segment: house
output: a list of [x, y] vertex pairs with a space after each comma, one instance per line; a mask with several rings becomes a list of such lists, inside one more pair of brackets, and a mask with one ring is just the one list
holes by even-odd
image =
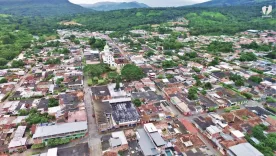
[[41, 99], [40, 99], [38, 104], [36, 106], [37, 110], [43, 113], [43, 112], [47, 112], [48, 111], [48, 107], [49, 99], [43, 98]]
[[89, 64], [100, 63], [100, 52], [98, 50], [84, 49], [84, 56], [86, 60], [87, 63]]
[[194, 123], [194, 124], [196, 127], [197, 128], [203, 133], [207, 128], [208, 127], [212, 125], [216, 125], [211, 121], [213, 120], [209, 117], [203, 118], [205, 117], [200, 116], [198, 117], [193, 119]]
[[132, 62], [138, 66], [144, 65], [146, 61], [146, 59], [143, 59], [145, 58], [141, 55], [134, 55], [130, 57], [131, 62]]
[[68, 112], [68, 122], [78, 122], [87, 121], [87, 117], [86, 110], [77, 110], [79, 111]]
[[179, 99], [178, 97], [174, 96], [175, 97], [171, 97], [170, 101], [185, 115], [190, 115], [191, 113], [191, 111], [187, 104]]
[[218, 137], [220, 132], [221, 132], [223, 131], [216, 126], [212, 125], [210, 125], [210, 126], [206, 128], [206, 136], [210, 139]]
[[179, 134], [177, 138], [176, 137], [176, 141], [172, 142], [174, 149], [179, 153], [185, 153], [184, 155], [190, 156], [196, 155], [194, 156], [200, 155], [209, 156], [213, 155], [213, 151], [212, 153], [205, 145], [199, 137], [195, 134]]
[[224, 88], [217, 88], [216, 91], [217, 95], [218, 95], [227, 101], [228, 101], [231, 106], [236, 105], [238, 105], [243, 104], [248, 102], [248, 100], [242, 96], [238, 94], [231, 90]]
[[227, 122], [225, 121], [223, 117], [215, 113], [212, 112], [207, 115], [212, 119], [212, 121], [219, 129], [223, 129], [228, 126]]
[[161, 95], [157, 95], [155, 92], [151, 91], [146, 91], [148, 92], [142, 92], [132, 93], [131, 95], [132, 99], [141, 99], [139, 100], [144, 101], [145, 104], [154, 103], [166, 101]]
[[232, 111], [229, 113], [225, 113], [220, 115], [225, 119], [225, 120], [228, 124], [230, 126], [236, 130], [238, 130], [245, 133], [250, 132], [253, 127], [262, 123], [263, 123], [260, 117], [258, 116], [254, 113], [246, 109], [242, 109], [238, 110]]
[[10, 129], [16, 126], [16, 123], [12, 122], [15, 121], [17, 117], [13, 116], [7, 116], [9, 115], [1, 117], [0, 118], [0, 129]]
[[194, 62], [188, 62], [188, 65], [186, 66], [190, 67], [194, 67], [199, 69], [203, 69], [204, 67], [204, 66], [198, 63]]
[[64, 81], [62, 83], [68, 86], [69, 89], [76, 90], [81, 90], [83, 87], [83, 76], [82, 74], [80, 75], [70, 75], [72, 74], [74, 73], [72, 70], [72, 73], [71, 72], [69, 76], [69, 74], [64, 74]]
[[149, 104], [144, 104], [139, 107], [138, 108], [139, 113], [141, 117], [140, 119], [140, 123], [145, 123], [157, 121], [161, 121], [167, 118], [171, 118], [173, 115], [173, 113], [168, 110], [164, 110], [161, 103], [153, 103]]
[[77, 110], [80, 106], [81, 108], [81, 106], [83, 102], [83, 92], [72, 92], [68, 93], [61, 93], [59, 96], [59, 102], [60, 106], [66, 110], [66, 111], [70, 111]]
[[266, 123], [267, 121], [270, 125], [270, 127], [269, 127], [272, 131], [276, 131], [276, 116], [274, 115], [269, 115], [266, 119]]
[[129, 148], [128, 146], [128, 142], [125, 135], [123, 131], [117, 131], [119, 132], [115, 132], [111, 133], [111, 137], [112, 136], [109, 140], [110, 146], [112, 149], [112, 150], [123, 151], [127, 150]]
[[96, 86], [91, 88], [92, 94], [93, 99], [96, 100], [102, 100], [111, 99], [111, 95], [109, 91], [109, 88], [106, 86]]
[[204, 105], [202, 106], [206, 109], [213, 108], [218, 108], [219, 106], [214, 102], [206, 97], [202, 95], [199, 95], [199, 101], [201, 105]]
[[186, 129], [189, 134], [197, 134], [198, 133], [197, 129], [193, 126], [193, 124], [185, 119], [177, 119], [182, 123], [180, 124], [184, 124], [183, 125]]

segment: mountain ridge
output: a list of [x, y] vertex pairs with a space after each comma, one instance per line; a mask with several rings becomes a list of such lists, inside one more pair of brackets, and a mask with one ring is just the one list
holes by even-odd
[[205, 2], [192, 5], [190, 6], [203, 7], [220, 7], [233, 6], [250, 5], [266, 4], [267, 2], [267, 6], [269, 4], [273, 4], [274, 2], [274, 0], [211, 0], [206, 2]]
[[26, 16], [58, 16], [63, 15], [74, 14], [83, 13], [91, 11], [91, 10], [84, 8], [78, 5], [72, 3], [67, 0], [0, 0], [0, 13], [15, 15]]
[[93, 4], [79, 4], [83, 7], [91, 9], [98, 11], [104, 11], [119, 10], [126, 9], [143, 8], [149, 8], [149, 6], [143, 3], [135, 2], [137, 1], [127, 2], [113, 2], [108, 1], [104, 2], [100, 2]]

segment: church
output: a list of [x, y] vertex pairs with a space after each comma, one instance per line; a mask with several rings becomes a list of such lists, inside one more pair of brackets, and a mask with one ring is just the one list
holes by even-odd
[[118, 65], [116, 65], [113, 52], [110, 51], [110, 46], [109, 48], [108, 44], [106, 44], [103, 51], [102, 50], [101, 55], [103, 63], [105, 63], [109, 65], [111, 67], [115, 67]]
[[116, 58], [115, 60], [114, 55], [114, 54], [111, 50], [110, 52], [110, 48], [108, 44], [106, 44], [103, 51], [101, 52], [101, 56], [103, 63], [105, 63], [109, 65], [110, 67], [114, 67], [118, 69], [119, 68], [123, 67], [124, 65], [128, 63], [128, 62], [125, 58], [121, 57], [123, 58]]

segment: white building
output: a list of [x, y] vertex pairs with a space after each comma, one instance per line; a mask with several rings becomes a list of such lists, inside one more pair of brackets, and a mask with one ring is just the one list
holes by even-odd
[[101, 52], [101, 56], [103, 61], [103, 63], [105, 63], [112, 67], [117, 67], [117, 65], [116, 65], [113, 52], [110, 51], [110, 48], [107, 43], [105, 47], [104, 46], [104, 51]]

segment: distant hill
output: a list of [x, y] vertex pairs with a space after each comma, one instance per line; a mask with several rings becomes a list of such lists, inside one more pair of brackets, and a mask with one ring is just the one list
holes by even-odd
[[211, 0], [203, 3], [193, 5], [193, 6], [210, 7], [214, 7], [231, 6], [242, 6], [240, 5], [246, 6], [250, 5], [267, 4], [271, 4], [276, 1], [272, 0]]
[[68, 0], [0, 0], [0, 13], [16, 15], [31, 16], [55, 16], [72, 14], [81, 13], [87, 12], [92, 10], [86, 9], [78, 5], [70, 3]]
[[142, 8], [149, 8], [149, 6], [143, 3], [139, 3], [134, 1], [135, 2], [101, 2], [93, 4], [79, 4], [82, 6], [86, 8], [88, 8], [99, 11], [103, 11], [118, 10], [125, 9]]

